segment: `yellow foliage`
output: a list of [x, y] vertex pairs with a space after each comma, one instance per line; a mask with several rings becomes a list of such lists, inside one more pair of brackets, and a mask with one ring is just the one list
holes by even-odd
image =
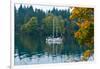
[[86, 49], [84, 53], [83, 54], [83, 58], [81, 59], [85, 60], [89, 60], [87, 59], [94, 53], [90, 50], [94, 48], [93, 45], [94, 47], [94, 9], [92, 8], [84, 8], [74, 7], [72, 10], [72, 15], [70, 17], [71, 20], [75, 21], [76, 19], [76, 25], [80, 28], [74, 33], [74, 37], [76, 38], [80, 45], [84, 46]]
[[87, 21], [85, 21], [81, 24], [81, 28], [86, 29], [90, 26], [90, 22], [86, 20]]
[[84, 8], [74, 7], [72, 10], [72, 16], [71, 14], [70, 19], [79, 18], [88, 19], [89, 20], [93, 20], [93, 18], [92, 18], [94, 14], [94, 9], [92, 8]]
[[81, 36], [81, 31], [80, 33], [79, 31], [75, 33], [75, 37], [78, 38], [79, 38], [80, 34]]
[[81, 27], [81, 23], [79, 22], [75, 24], [77, 24], [77, 26]]
[[81, 59], [86, 60], [92, 55], [92, 51], [90, 50], [86, 50], [83, 54], [83, 58]]

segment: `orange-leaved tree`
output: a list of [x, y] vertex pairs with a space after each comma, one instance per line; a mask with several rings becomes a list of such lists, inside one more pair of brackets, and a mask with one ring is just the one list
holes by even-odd
[[78, 30], [74, 32], [74, 36], [81, 46], [84, 46], [86, 48], [83, 54], [85, 60], [87, 60], [92, 54], [93, 56], [94, 42], [94, 9], [92, 8], [85, 8], [76, 7], [72, 8], [70, 19], [74, 21], [75, 21], [75, 22], [79, 28]]

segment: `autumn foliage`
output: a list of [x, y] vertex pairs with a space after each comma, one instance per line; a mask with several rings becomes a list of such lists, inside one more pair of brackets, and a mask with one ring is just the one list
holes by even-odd
[[76, 8], [76, 7], [72, 9], [72, 16], [71, 14], [70, 19], [74, 21], [75, 20], [76, 20], [76, 24], [79, 28], [75, 33], [74, 31], [74, 36], [81, 46], [87, 47], [86, 48], [86, 49], [83, 54], [84, 58], [85, 58], [89, 57], [91, 52], [93, 52], [94, 44], [94, 9], [92, 8]]

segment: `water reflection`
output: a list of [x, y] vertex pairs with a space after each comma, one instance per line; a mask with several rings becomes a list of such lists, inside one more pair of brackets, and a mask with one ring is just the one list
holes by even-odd
[[71, 44], [73, 43], [68, 44], [70, 43], [66, 42], [66, 40], [62, 42], [57, 44], [58, 43], [52, 44], [52, 43], [50, 44], [46, 43], [45, 37], [40, 37], [42, 36], [37, 37], [33, 36], [35, 37], [28, 35], [19, 35], [17, 36], [16, 34], [15, 41], [15, 63], [14, 61], [15, 65], [32, 64], [37, 64], [52, 63], [56, 63], [69, 62], [80, 61], [81, 51], [80, 52], [80, 47], [76, 46], [75, 43]]

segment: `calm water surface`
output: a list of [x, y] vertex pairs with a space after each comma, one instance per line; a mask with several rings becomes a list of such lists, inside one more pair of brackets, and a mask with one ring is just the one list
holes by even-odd
[[46, 43], [46, 38], [41, 36], [35, 37], [27, 35], [16, 35], [15, 40], [15, 52], [14, 59], [15, 57], [14, 62], [14, 64], [17, 65], [23, 65], [27, 64], [25, 65], [34, 64], [41, 64], [54, 63], [58, 63], [71, 62], [75, 62], [80, 61], [82, 51], [81, 53], [80, 45], [79, 47], [77, 44], [74, 43], [76, 42], [72, 41], [63, 40], [63, 42], [52, 44]]

